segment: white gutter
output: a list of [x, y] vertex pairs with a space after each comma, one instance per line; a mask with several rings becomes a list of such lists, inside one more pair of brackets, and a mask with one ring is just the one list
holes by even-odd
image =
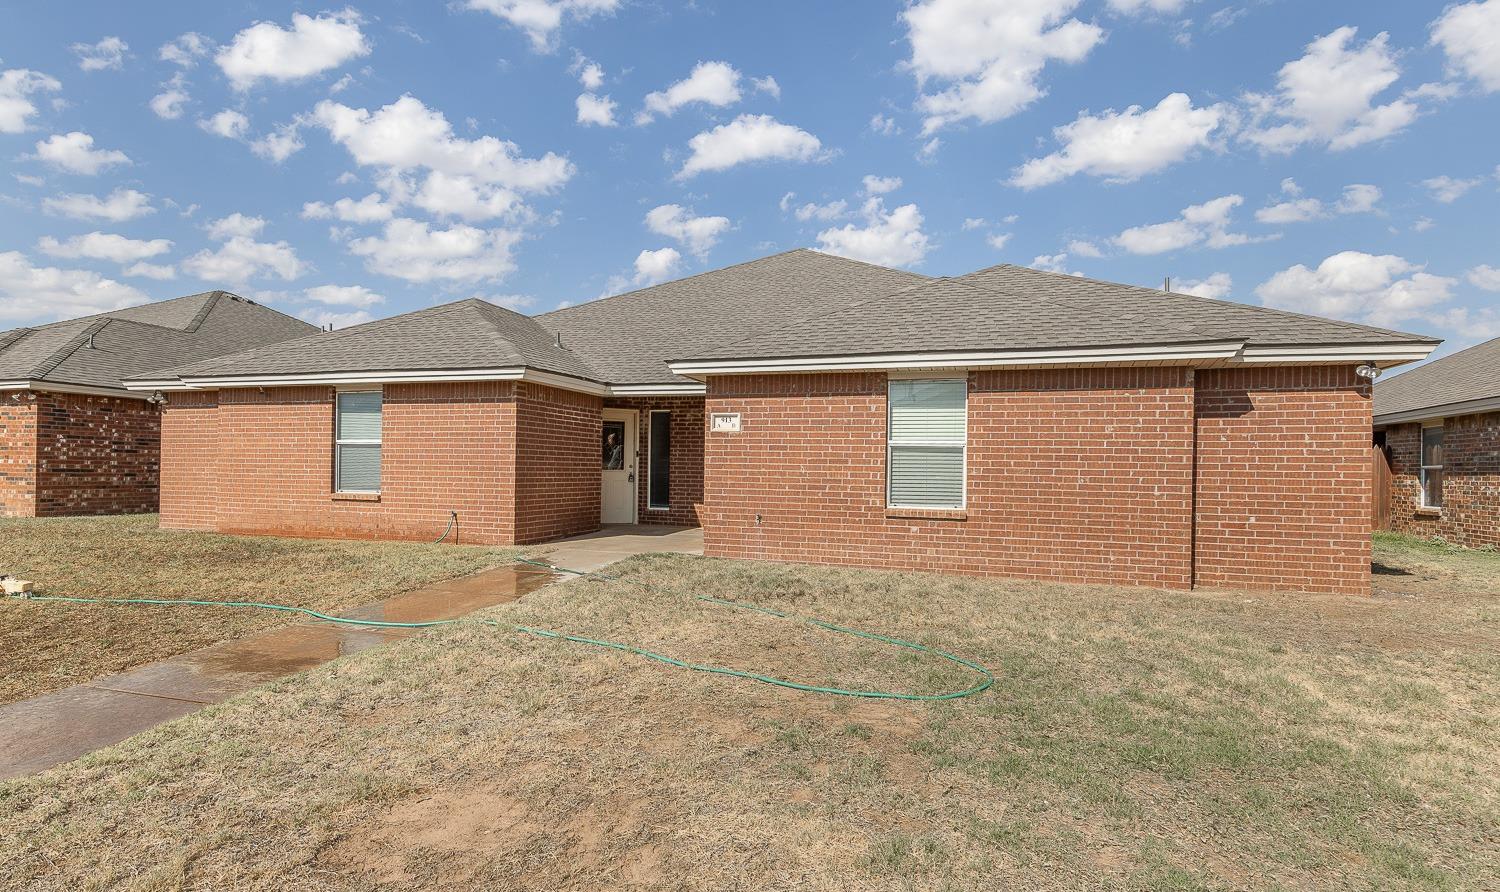
[[1398, 412], [1388, 413], [1374, 416], [1373, 422], [1376, 426], [1421, 421], [1432, 419], [1500, 411], [1500, 396], [1443, 404]]
[[613, 385], [608, 388], [608, 395], [621, 397], [638, 396], [702, 395], [706, 393], [706, 385], [699, 383], [690, 384], [684, 383], [674, 383], [670, 384]]
[[1407, 342], [1375, 345], [1289, 346], [1270, 345], [1246, 347], [1242, 355], [1242, 362], [1249, 364], [1293, 363], [1297, 364], [1351, 362], [1376, 364], [1383, 368], [1424, 359], [1436, 349], [1438, 344], [1419, 342]]
[[0, 381], [0, 391], [16, 390], [21, 391], [52, 392], [76, 395], [103, 396], [127, 399], [147, 400], [149, 396], [115, 388], [49, 382], [30, 379]]
[[692, 377], [720, 374], [737, 374], [895, 369], [972, 368], [1044, 365], [1077, 365], [1107, 363], [1195, 363], [1233, 360], [1245, 346], [1242, 341], [1221, 341], [1194, 344], [1114, 347], [888, 354], [856, 356], [800, 357], [780, 359], [685, 360], [667, 363], [675, 374]]
[[385, 383], [429, 383], [499, 381], [527, 381], [595, 395], [628, 397], [639, 396], [703, 395], [706, 385], [694, 383], [643, 384], [608, 386], [595, 382], [522, 367], [468, 370], [417, 370], [271, 375], [214, 376], [132, 380], [124, 383], [132, 391], [152, 391], [175, 392], [252, 387], [321, 385], [338, 386]]

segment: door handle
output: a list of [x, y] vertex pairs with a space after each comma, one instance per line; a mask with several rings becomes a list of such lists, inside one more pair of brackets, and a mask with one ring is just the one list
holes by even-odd
[[633, 469], [631, 469], [628, 474], [627, 478], [627, 482], [631, 483], [635, 483], [635, 473]]

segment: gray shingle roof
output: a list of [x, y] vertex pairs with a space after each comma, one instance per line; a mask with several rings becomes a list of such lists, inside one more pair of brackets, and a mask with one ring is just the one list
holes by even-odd
[[928, 280], [919, 274], [880, 267], [803, 248], [533, 317], [547, 329], [561, 334], [564, 343], [585, 357], [612, 384], [693, 383], [670, 372], [665, 362], [698, 355], [720, 344], [742, 340], [757, 331], [810, 315], [825, 313]]
[[168, 375], [191, 377], [434, 370], [468, 370], [525, 367], [598, 381], [598, 373], [569, 349], [556, 347], [554, 337], [534, 320], [479, 299], [471, 298], [330, 332], [321, 332], [286, 342], [235, 353], [167, 370]]
[[122, 380], [154, 370], [252, 346], [282, 341], [317, 330], [315, 326], [223, 291], [212, 291], [101, 314], [0, 333], [0, 379], [120, 389]]
[[1500, 338], [1496, 338], [1378, 382], [1374, 388], [1373, 410], [1376, 417], [1478, 400], [1500, 398]]
[[1440, 339], [1229, 301], [1102, 281], [1004, 264], [960, 276], [959, 280], [1014, 294], [1064, 300], [1106, 315], [1110, 319], [1121, 313], [1140, 314], [1206, 337], [1241, 339], [1252, 345], [1306, 345], [1415, 342], [1439, 343]]

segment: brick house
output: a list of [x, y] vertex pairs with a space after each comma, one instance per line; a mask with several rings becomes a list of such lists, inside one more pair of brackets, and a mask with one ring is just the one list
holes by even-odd
[[709, 555], [1185, 588], [1201, 585], [1368, 592], [1370, 385], [1357, 366], [1390, 367], [1425, 357], [1438, 343], [1430, 338], [1220, 301], [1002, 266], [955, 278], [934, 278], [798, 250], [529, 318], [479, 300], [463, 301], [199, 363], [129, 383], [164, 392], [162, 524], [176, 528], [293, 535], [436, 539], [456, 515], [461, 542], [533, 543], [617, 523], [700, 523]]
[[214, 291], [86, 317], [0, 333], [0, 515], [22, 517], [152, 512], [157, 509], [160, 415], [149, 394], [125, 389], [121, 379], [151, 370], [317, 332], [318, 328], [226, 292]]
[[1385, 465], [1376, 476], [1385, 486], [1379, 494], [1390, 529], [1427, 536], [1436, 536], [1467, 547], [1500, 546], [1500, 341], [1499, 337], [1377, 383], [1374, 389], [1375, 444]]

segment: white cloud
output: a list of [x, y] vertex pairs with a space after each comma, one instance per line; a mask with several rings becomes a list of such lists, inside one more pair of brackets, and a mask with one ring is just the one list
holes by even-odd
[[71, 193], [43, 200], [43, 209], [49, 212], [77, 219], [92, 219], [121, 222], [138, 218], [156, 212], [150, 205], [150, 196], [135, 190], [118, 188], [102, 199], [94, 195]]
[[1500, 91], [1500, 0], [1487, 0], [1450, 6], [1431, 26], [1431, 43], [1439, 45], [1445, 54], [1450, 71], [1473, 79], [1487, 92]]
[[578, 61], [582, 63], [577, 72], [580, 84], [588, 91], [596, 91], [603, 85], [605, 78], [604, 70], [598, 63], [585, 61], [581, 57]]
[[176, 268], [170, 265], [162, 265], [143, 262], [137, 262], [123, 269], [122, 274], [126, 276], [148, 278], [159, 280], [171, 280], [176, 278]]
[[[968, 118], [990, 123], [1015, 115], [1046, 93], [1039, 82], [1043, 70], [1049, 62], [1079, 63], [1105, 36], [1102, 28], [1070, 17], [1080, 0], [928, 0], [910, 6], [903, 14], [913, 50], [909, 65], [923, 91], [917, 105], [924, 114], [923, 134]], [[934, 80], [948, 85], [941, 92], [929, 93], [924, 89]]]
[[1010, 233], [995, 233], [987, 236], [986, 241], [989, 245], [997, 250], [1003, 250], [1014, 234]]
[[35, 187], [42, 187], [45, 183], [45, 179], [42, 177], [13, 172], [12, 175], [19, 183]]
[[1404, 97], [1376, 106], [1375, 99], [1401, 76], [1394, 54], [1387, 45], [1388, 36], [1384, 31], [1360, 46], [1351, 46], [1358, 29], [1347, 25], [1310, 42], [1303, 57], [1285, 64], [1278, 73], [1278, 88], [1276, 94], [1247, 94], [1244, 98], [1254, 118], [1244, 135], [1247, 140], [1268, 152], [1289, 152], [1304, 144], [1317, 143], [1339, 151], [1382, 139], [1401, 131], [1417, 117], [1418, 106]]
[[766, 93], [774, 98], [779, 100], [781, 96], [781, 88], [776, 79], [772, 76], [768, 75], [764, 77], [752, 78], [751, 81], [753, 88], [758, 92]]
[[36, 144], [36, 158], [60, 170], [82, 175], [95, 175], [109, 167], [131, 163], [129, 158], [122, 151], [94, 149], [94, 138], [88, 134], [77, 130], [64, 135], [56, 134]]
[[174, 40], [162, 45], [158, 51], [158, 59], [187, 68], [194, 67], [200, 58], [206, 56], [213, 46], [212, 42], [203, 35], [195, 32], [186, 32]]
[[174, 242], [167, 239], [138, 240], [115, 234], [96, 231], [83, 235], [73, 236], [64, 241], [46, 235], [38, 241], [37, 248], [43, 253], [59, 258], [106, 260], [121, 264], [131, 263], [160, 255], [170, 250]]
[[186, 81], [180, 72], [163, 85], [164, 89], [150, 100], [149, 107], [158, 117], [168, 120], [176, 120], [183, 116], [185, 104], [189, 101], [190, 97], [186, 90]]
[[273, 243], [257, 242], [249, 236], [236, 235], [229, 238], [216, 250], [203, 250], [182, 261], [181, 266], [188, 273], [202, 280], [233, 285], [241, 285], [253, 279], [272, 276], [288, 281], [299, 278], [308, 268], [297, 256], [293, 248], [285, 240]]
[[362, 108], [352, 108], [327, 100], [318, 103], [313, 112], [314, 121], [329, 132], [331, 138], [346, 148], [357, 163], [401, 172], [423, 168], [472, 178], [480, 182], [501, 185], [524, 192], [546, 192], [563, 185], [575, 171], [568, 159], [550, 152], [538, 159], [521, 158], [517, 145], [487, 135], [471, 141], [456, 136], [446, 117], [408, 94], [372, 113]]
[[975, 229], [982, 228], [987, 225], [987, 221], [983, 218], [966, 218], [963, 222], [961, 228], [964, 232]]
[[364, 286], [357, 285], [349, 286], [322, 285], [306, 288], [303, 293], [305, 299], [325, 305], [368, 308], [385, 302], [386, 298]]
[[248, 131], [250, 121], [244, 114], [236, 110], [223, 109], [208, 119], [198, 121], [200, 128], [212, 134], [229, 139], [241, 139]]
[[342, 92], [347, 89], [355, 83], [355, 78], [350, 74], [346, 73], [328, 87], [328, 92], [331, 96]]
[[930, 246], [928, 237], [922, 230], [923, 218], [916, 204], [903, 205], [887, 212], [881, 199], [874, 196], [866, 201], [861, 210], [866, 226], [860, 227], [851, 224], [822, 231], [817, 236], [820, 251], [886, 266], [910, 266], [922, 262]]
[[868, 126], [871, 131], [880, 135], [889, 136], [901, 133], [901, 128], [898, 126], [893, 118], [877, 112], [871, 119]]
[[617, 104], [608, 96], [598, 96], [592, 93], [579, 94], [576, 100], [576, 120], [579, 124], [611, 127], [617, 124], [614, 115]]
[[123, 308], [148, 302], [148, 296], [133, 287], [103, 277], [94, 272], [34, 266], [20, 251], [0, 252], [0, 319], [17, 320], [49, 320], [69, 318]]
[[356, 201], [346, 197], [339, 199], [331, 205], [321, 202], [304, 203], [301, 216], [306, 219], [320, 219], [335, 218], [344, 222], [361, 223], [382, 222], [393, 217], [393, 207], [384, 202], [380, 193], [373, 192]]
[[53, 77], [28, 69], [10, 69], [0, 73], [0, 133], [20, 133], [28, 129], [30, 119], [38, 110], [29, 97], [35, 93], [60, 91], [61, 83]]
[[649, 123], [657, 116], [672, 116], [679, 108], [692, 103], [700, 103], [716, 107], [725, 107], [740, 101], [742, 96], [739, 86], [741, 73], [725, 61], [699, 62], [686, 79], [671, 84], [666, 90], [649, 93], [644, 99], [644, 108], [635, 115], [635, 123], [641, 125]]
[[299, 317], [305, 321], [323, 328], [335, 330], [365, 323], [371, 321], [374, 317], [368, 311], [362, 310], [339, 312], [322, 309], [310, 309], [298, 313]]
[[[1373, 212], [1383, 193], [1377, 186], [1369, 184], [1351, 184], [1343, 188], [1342, 197], [1330, 207], [1321, 200], [1313, 197], [1299, 197], [1258, 209], [1255, 213], [1256, 220], [1264, 224], [1277, 225], [1296, 223], [1326, 218], [1335, 214], [1356, 214]], [[1282, 182], [1282, 191], [1288, 195], [1301, 196], [1303, 190], [1288, 178]]]
[[[471, 177], [447, 174], [441, 171], [432, 171], [424, 180], [421, 187], [410, 198], [414, 205], [438, 217], [459, 217], [472, 222], [521, 213], [523, 209], [518, 195], [509, 189], [480, 182]], [[398, 194], [399, 190], [393, 194], [393, 202]]]
[[800, 128], [779, 122], [769, 115], [754, 115], [742, 114], [733, 121], [699, 133], [688, 142], [692, 153], [675, 177], [682, 181], [703, 172], [724, 170], [745, 163], [775, 160], [807, 162], [816, 159], [823, 148], [818, 138]]
[[576, 20], [583, 20], [595, 15], [611, 13], [618, 8], [620, 0], [466, 0], [467, 9], [491, 13], [526, 33], [535, 51], [546, 52], [554, 48], [556, 35], [565, 13]]
[[1373, 212], [1376, 205], [1382, 196], [1382, 191], [1377, 187], [1371, 184], [1350, 184], [1344, 188], [1341, 199], [1336, 203], [1334, 208], [1335, 212], [1342, 214], [1352, 214]]
[[1466, 275], [1467, 280], [1473, 285], [1484, 290], [1500, 292], [1500, 268], [1481, 264], [1469, 270]]
[[365, 258], [366, 267], [373, 272], [419, 283], [439, 280], [474, 281], [498, 279], [516, 269], [511, 250], [522, 236], [518, 231], [503, 229], [486, 230], [462, 224], [446, 229], [432, 229], [428, 223], [406, 218], [395, 218], [386, 224], [381, 235], [354, 240], [349, 243], [350, 252]]
[[805, 222], [809, 220], [830, 221], [845, 216], [848, 211], [848, 203], [844, 200], [837, 200], [822, 204], [810, 202], [797, 207], [793, 213], [797, 220]]
[[1300, 263], [1277, 273], [1256, 288], [1256, 293], [1265, 305], [1338, 318], [1357, 319], [1380, 325], [1393, 325], [1417, 316], [1448, 300], [1456, 279], [1426, 273], [1422, 267], [1395, 255], [1373, 255], [1356, 251], [1345, 251], [1328, 257], [1312, 270]]
[[1096, 116], [1082, 112], [1074, 122], [1055, 128], [1053, 132], [1063, 149], [1043, 157], [1030, 159], [1014, 171], [1009, 183], [1027, 189], [1047, 185], [1080, 173], [1103, 177], [1113, 182], [1128, 182], [1165, 168], [1190, 156], [1195, 151], [1211, 145], [1211, 137], [1228, 116], [1222, 105], [1194, 108], [1188, 95], [1174, 92], [1161, 100], [1153, 109], [1143, 111], [1141, 106], [1132, 106], [1120, 113], [1108, 110]]
[[1211, 248], [1221, 248], [1261, 240], [1228, 231], [1233, 210], [1243, 203], [1243, 197], [1236, 193], [1184, 208], [1179, 218], [1172, 221], [1129, 228], [1113, 238], [1112, 242], [1130, 253], [1147, 255], [1163, 253], [1202, 243]]
[[122, 66], [128, 45], [118, 36], [107, 36], [94, 44], [74, 43], [70, 48], [79, 58], [80, 68], [85, 71], [94, 71], [110, 69], [119, 70]]
[[1483, 182], [1485, 178], [1458, 179], [1444, 175], [1423, 180], [1421, 184], [1428, 189], [1434, 199], [1442, 203], [1452, 203]]
[[645, 223], [650, 231], [677, 241], [696, 257], [703, 259], [731, 226], [730, 219], [722, 216], [695, 216], [692, 211], [675, 204], [666, 204], [654, 208], [645, 215]]
[[1082, 273], [1076, 272], [1071, 273], [1064, 267], [1069, 255], [1065, 251], [1052, 255], [1039, 255], [1033, 258], [1031, 265], [1035, 269], [1078, 276]]
[[635, 275], [634, 281], [637, 286], [653, 285], [666, 280], [675, 274], [680, 267], [681, 255], [673, 248], [668, 247], [656, 250], [642, 250], [634, 261]]
[[1232, 278], [1228, 273], [1218, 272], [1200, 280], [1185, 279], [1174, 282], [1172, 287], [1175, 292], [1217, 299], [1222, 299], [1228, 296], [1232, 288]]
[[236, 90], [248, 90], [262, 80], [284, 83], [298, 81], [338, 67], [351, 59], [367, 55], [371, 47], [360, 29], [361, 18], [354, 10], [347, 8], [343, 11], [311, 17], [301, 13], [293, 13], [290, 30], [271, 22], [259, 22], [241, 31], [215, 55], [215, 61]]
[[251, 152], [260, 157], [279, 164], [306, 146], [300, 136], [300, 123], [295, 120], [278, 126], [274, 130], [250, 142]]
[[237, 212], [206, 224], [206, 231], [210, 238], [217, 240], [225, 240], [236, 237], [255, 238], [265, 229], [266, 221], [261, 217], [245, 215]]
[[1092, 242], [1081, 240], [1071, 240], [1066, 247], [1066, 251], [1071, 254], [1096, 259], [1103, 257], [1103, 252]]
[[1412, 224], [1412, 231], [1423, 232], [1431, 229], [1436, 225], [1434, 221], [1427, 217], [1422, 217]]
[[863, 177], [862, 182], [865, 195], [877, 195], [886, 194], [900, 188], [903, 182], [900, 177], [882, 177], [871, 174]]
[[936, 155], [942, 144], [941, 138], [934, 136], [925, 142], [919, 149], [915, 156], [918, 161], [922, 163], [930, 163], [935, 159]]

